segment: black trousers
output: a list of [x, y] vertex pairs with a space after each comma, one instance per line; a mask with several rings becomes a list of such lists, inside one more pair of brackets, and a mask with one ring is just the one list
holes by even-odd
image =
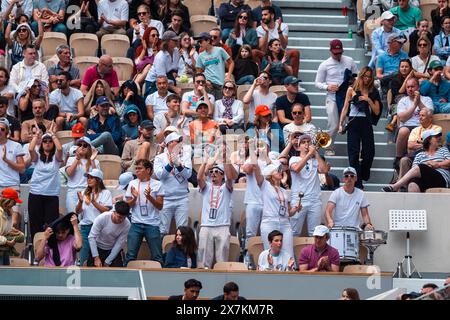
[[420, 187], [421, 192], [425, 192], [428, 188], [446, 188], [447, 186], [446, 181], [440, 172], [432, 168], [425, 164], [419, 164], [420, 173], [422, 178], [415, 178], [411, 179], [409, 183], [415, 183]]
[[[111, 264], [110, 267], [124, 267], [123, 259], [122, 258], [122, 251], [120, 251]], [[103, 265], [105, 262], [106, 258], [110, 255], [111, 251], [112, 250], [106, 250], [102, 249], [97, 246], [99, 257]], [[87, 261], [87, 266], [94, 266], [94, 259], [90, 254], [90, 256]]]
[[357, 186], [362, 186], [362, 180], [368, 181], [370, 177], [370, 171], [373, 161], [375, 153], [374, 135], [371, 122], [365, 117], [355, 117], [350, 119], [347, 134], [347, 146], [349, 165], [357, 170], [358, 177]]
[[44, 231], [44, 226], [51, 223], [59, 217], [59, 200], [58, 196], [51, 196], [37, 195], [30, 193], [28, 200], [28, 208], [30, 223], [30, 231], [33, 240], [36, 233]]

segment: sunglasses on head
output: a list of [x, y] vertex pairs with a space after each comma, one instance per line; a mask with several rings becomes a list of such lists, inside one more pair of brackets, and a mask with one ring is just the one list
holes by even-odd
[[208, 171], [210, 172], [208, 173], [213, 174], [211, 173], [219, 174], [223, 174], [223, 172], [217, 169], [212, 169]]
[[78, 147], [87, 148], [89, 147], [89, 144], [85, 143], [78, 143], [77, 145]]
[[344, 177], [346, 178], [350, 178], [348, 177], [353, 178], [356, 176], [352, 174], [345, 174]]

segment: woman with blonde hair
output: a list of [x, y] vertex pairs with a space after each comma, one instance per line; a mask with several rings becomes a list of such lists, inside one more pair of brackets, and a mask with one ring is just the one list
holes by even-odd
[[427, 36], [423, 36], [418, 39], [417, 44], [417, 54], [411, 58], [412, 68], [414, 71], [412, 76], [414, 76], [419, 79], [430, 78], [428, 71], [429, 66], [432, 61], [440, 61], [439, 57], [432, 54], [432, 46], [431, 42]]
[[[84, 102], [85, 114], [88, 118], [92, 118], [97, 115], [98, 111], [96, 107], [96, 101], [98, 97], [105, 96], [109, 99], [110, 104], [114, 106], [114, 95], [109, 84], [104, 80], [98, 78], [92, 85], [88, 92], [84, 98]], [[110, 114], [115, 113], [115, 109], [110, 107]]]

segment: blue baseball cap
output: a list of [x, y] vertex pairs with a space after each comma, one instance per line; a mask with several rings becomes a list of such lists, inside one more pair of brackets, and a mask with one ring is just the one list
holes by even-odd
[[102, 96], [98, 98], [97, 97], [96, 104], [97, 105], [102, 105], [106, 104], [111, 105], [111, 104], [107, 97], [106, 96]]

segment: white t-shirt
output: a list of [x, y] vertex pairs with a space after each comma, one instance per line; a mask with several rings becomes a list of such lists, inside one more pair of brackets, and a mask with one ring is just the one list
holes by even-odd
[[[432, 55], [430, 56], [427, 68], [425, 70], [425, 65], [426, 61], [424, 62], [418, 55], [411, 58], [411, 61], [413, 69], [421, 73], [427, 72], [429, 65], [432, 61], [440, 61], [439, 57], [435, 56], [437, 55]], [[428, 59], [429, 58], [425, 59], [428, 60]]]
[[[405, 111], [411, 107], [413, 103], [413, 99], [412, 101], [409, 96], [408, 96], [401, 98], [397, 105], [397, 114], [398, 114]], [[401, 126], [413, 126], [415, 127], [420, 126], [419, 114], [420, 110], [417, 106], [413, 114], [410, 119], [404, 122], [401, 122]], [[434, 109], [433, 103], [431, 98], [427, 96], [422, 96], [421, 94], [420, 98], [422, 103], [429, 109], [433, 111]]]
[[164, 193], [161, 182], [151, 179], [149, 181], [141, 182], [138, 178], [130, 182], [127, 189], [125, 196], [127, 198], [132, 198], [131, 187], [133, 187], [138, 191], [139, 195], [134, 205], [131, 209], [131, 222], [155, 226], [160, 226], [160, 212], [152, 205], [150, 201], [146, 199], [145, 194], [145, 188], [146, 190], [149, 186], [151, 190], [151, 195], [154, 199], [158, 196], [164, 196]]
[[285, 189], [280, 186], [278, 192], [268, 181], [264, 180], [260, 188], [263, 195], [263, 214], [262, 218], [267, 221], [277, 221], [284, 220], [289, 221], [288, 202], [288, 195]]
[[[153, 123], [155, 127], [154, 131], [154, 135], [157, 135], [167, 127], [165, 126], [173, 126], [178, 128], [177, 124], [180, 119], [181, 115], [178, 115], [174, 118], [169, 118], [170, 122], [168, 125], [165, 115], [166, 114], [161, 112], [157, 114], [154, 117]], [[181, 128], [184, 136], [188, 136], [190, 135], [189, 128], [189, 123], [188, 119], [185, 119]]]
[[258, 270], [261, 271], [287, 271], [288, 269], [288, 265], [291, 258], [292, 258], [289, 253], [284, 250], [281, 250], [279, 254], [277, 256], [273, 255], [272, 256], [272, 261], [273, 259], [272, 265], [269, 265], [268, 257], [270, 253], [270, 249], [267, 249], [262, 252], [261, 253], [258, 260]]
[[[278, 24], [279, 23], [275, 22], [275, 26], [273, 29], [269, 29], [269, 33], [268, 42], [269, 42], [273, 39], [279, 39], [278, 28]], [[285, 23], [281, 23], [281, 29], [283, 36], [288, 36], [289, 30], [288, 25]], [[261, 27], [263, 26], [260, 26], [256, 28], [257, 36], [259, 38], [264, 37], [266, 33], [266, 31]]]
[[[245, 204], [257, 204], [262, 206], [263, 205], [261, 189], [259, 187], [256, 180], [255, 174], [251, 174], [247, 174], [246, 176], [247, 180], [246, 185], [244, 201]], [[258, 164], [261, 170], [267, 165], [265, 161], [259, 160], [258, 159]], [[250, 159], [247, 159], [243, 165], [250, 164]]]
[[299, 193], [302, 192], [304, 193], [304, 197], [302, 199], [302, 203], [310, 203], [320, 201], [320, 196], [321, 192], [320, 183], [318, 172], [318, 160], [314, 158], [308, 160], [306, 164], [298, 174], [292, 170], [292, 165], [301, 161], [302, 159], [300, 156], [290, 157], [289, 164], [290, 169], [291, 167], [291, 177], [292, 181], [291, 194], [291, 205], [296, 206], [299, 201]]
[[199, 189], [199, 190], [203, 197], [202, 214], [201, 222], [201, 226], [211, 226], [215, 227], [222, 226], [229, 226], [231, 222], [231, 215], [230, 204], [232, 192], [229, 191], [225, 183], [220, 186], [213, 186], [211, 182], [206, 182], [206, 185], [204, 189]]
[[267, 105], [270, 109], [271, 110], [273, 115], [276, 115], [275, 102], [277, 98], [276, 94], [272, 92], [270, 92], [266, 95], [262, 95], [259, 91], [260, 90], [254, 90], [254, 91], [252, 95], [252, 100], [249, 105], [249, 117], [248, 121], [253, 124], [255, 117], [255, 112], [256, 106], [261, 105]]
[[314, 138], [317, 132], [317, 129], [313, 124], [309, 123], [304, 123], [301, 125], [297, 125], [293, 122], [292, 122], [283, 127], [283, 131], [284, 141], [286, 145], [287, 145], [289, 141], [289, 137], [292, 132], [298, 132], [296, 131], [302, 132], [309, 135], [312, 138]]
[[[86, 169], [86, 164], [88, 160], [86, 159], [81, 159], [81, 165], [78, 165], [74, 173], [71, 177], [68, 176], [67, 188], [73, 189], [77, 188], [86, 188], [87, 186], [87, 178], [83, 175], [87, 172]], [[69, 157], [66, 164], [65, 169], [67, 172], [67, 168], [71, 166], [76, 159], [76, 157]], [[97, 169], [100, 169], [100, 164], [98, 160], [97, 159], [94, 161]], [[91, 166], [90, 171], [92, 168]]]
[[[8, 85], [1, 89], [0, 92], [0, 96], [2, 96], [8, 93], [9, 93], [13, 94], [13, 98], [14, 97], [16, 93], [16, 89], [12, 85]], [[14, 106], [14, 98], [12, 99], [10, 99], [8, 103], [7, 114], [11, 116], [15, 117]]]
[[[127, 1], [123, 0], [117, 0], [113, 2], [106, 0], [102, 0], [98, 2], [98, 17], [100, 18], [102, 14], [109, 20], [122, 20], [129, 21], [129, 6]], [[102, 27], [112, 26], [104, 21]]]
[[[86, 201], [83, 201], [82, 206], [82, 217], [79, 225], [90, 225], [94, 223], [95, 218], [101, 214], [99, 210], [90, 202], [87, 205]], [[107, 207], [112, 208], [112, 196], [110, 191], [104, 188], [97, 196], [96, 201], [101, 205]], [[85, 191], [83, 191], [83, 199], [85, 194]]]
[[167, 98], [169, 94], [168, 93], [165, 97], [161, 97], [157, 91], [145, 98], [145, 104], [148, 108], [149, 106], [153, 106], [154, 117], [155, 116], [159, 113], [163, 113], [168, 111], [168, 108], [166, 102]]
[[0, 158], [0, 187], [5, 188], [3, 187], [20, 186], [20, 179], [19, 172], [14, 170], [6, 164], [3, 160], [3, 149], [6, 144], [6, 147], [7, 153], [6, 158], [9, 160], [15, 162], [17, 161], [17, 157], [26, 155], [23, 151], [22, 146], [18, 143], [8, 139], [5, 145], [0, 145], [0, 151], [2, 156]]
[[67, 112], [76, 114], [78, 113], [77, 102], [84, 97], [80, 90], [74, 88], [70, 88], [69, 95], [65, 96], [61, 91], [61, 89], [57, 89], [51, 92], [49, 96], [49, 104], [57, 105], [61, 112]]
[[[159, 34], [159, 38], [161, 38], [163, 33], [164, 33], [164, 27], [161, 21], [153, 19], [152, 18], [149, 24], [149, 27], [153, 27], [157, 29]], [[142, 38], [145, 32], [145, 29], [142, 23], [140, 23], [140, 35]], [[134, 29], [133, 30], [133, 38], [132, 43], [137, 40], [136, 35]]]
[[369, 203], [365, 196], [363, 191], [355, 187], [353, 194], [349, 194], [341, 187], [333, 191], [328, 201], [334, 203], [336, 206], [334, 211], [333, 220], [335, 226], [343, 226], [359, 228], [360, 224], [361, 224], [360, 211], [361, 208], [367, 208], [369, 205]]
[[61, 162], [56, 159], [56, 154], [54, 154], [51, 162], [45, 163], [40, 160], [38, 155], [38, 160], [34, 163], [35, 167], [30, 181], [30, 193], [35, 195], [56, 196], [60, 196], [60, 189], [61, 183], [59, 173], [59, 169], [62, 162]]
[[[183, 94], [182, 98], [182, 102], [188, 102], [189, 104], [189, 109], [193, 111], [196, 111], [196, 109], [198, 102], [203, 101], [205, 101], [204, 100], [203, 96], [199, 96], [195, 95], [195, 91], [193, 90], [194, 91], [187, 92]], [[215, 103], [215, 98], [212, 94], [208, 94], [209, 101], [210, 101], [213, 106]]]

